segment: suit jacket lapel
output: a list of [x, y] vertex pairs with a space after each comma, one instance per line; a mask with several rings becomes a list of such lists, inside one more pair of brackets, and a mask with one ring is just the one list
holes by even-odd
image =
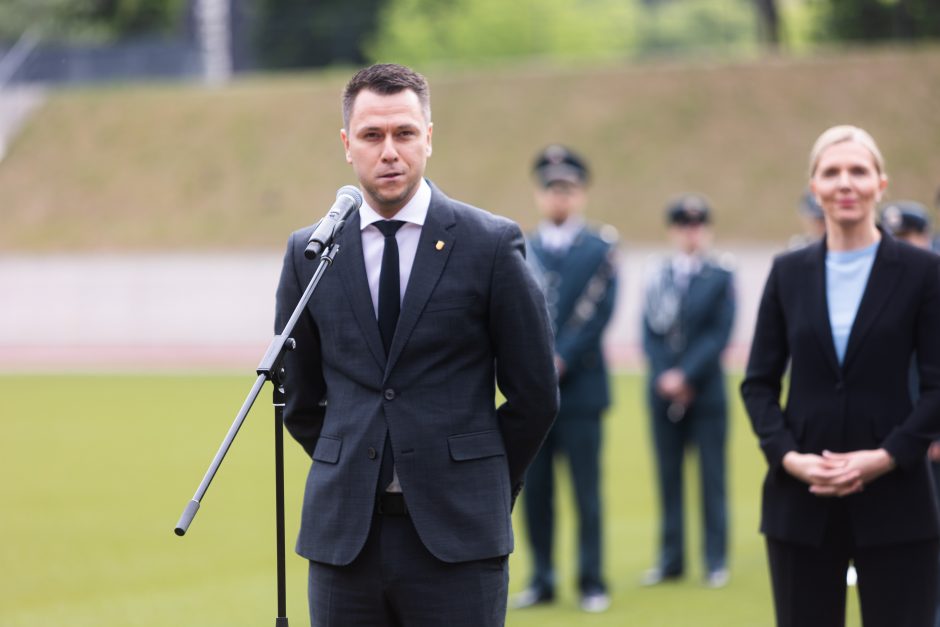
[[827, 291], [825, 278], [826, 272], [825, 264], [826, 250], [824, 242], [809, 245], [805, 252], [807, 256], [807, 266], [806, 279], [809, 284], [811, 297], [810, 312], [816, 333], [826, 359], [835, 374], [841, 375], [841, 370], [836, 353], [828, 309]]
[[896, 242], [886, 233], [882, 232], [882, 237], [860, 305], [851, 329], [842, 369], [847, 369], [860, 347], [865, 335], [890, 299], [899, 282], [901, 267], [897, 260]]
[[385, 371], [386, 379], [394, 367], [439, 279], [454, 246], [455, 236], [450, 230], [455, 225], [455, 215], [447, 199], [439, 190], [432, 186], [432, 197], [427, 216], [420, 237], [415, 258], [403, 301], [400, 314]]
[[359, 211], [354, 213], [344, 226], [341, 236], [341, 249], [337, 256], [337, 269], [341, 273], [343, 287], [367, 344], [380, 369], [384, 371], [386, 362], [385, 353], [378, 327], [371, 295], [369, 288], [362, 248]]

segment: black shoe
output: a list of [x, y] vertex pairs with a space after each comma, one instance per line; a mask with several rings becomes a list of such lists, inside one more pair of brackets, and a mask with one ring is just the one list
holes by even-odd
[[536, 606], [549, 604], [554, 602], [555, 596], [553, 591], [537, 587], [529, 587], [517, 594], [510, 600], [509, 605], [510, 609], [522, 609]]

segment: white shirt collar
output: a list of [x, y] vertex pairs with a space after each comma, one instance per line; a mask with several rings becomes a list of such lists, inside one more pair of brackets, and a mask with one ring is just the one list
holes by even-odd
[[549, 221], [544, 221], [540, 224], [539, 229], [543, 247], [552, 251], [564, 251], [571, 247], [577, 237], [583, 228], [585, 222], [582, 216], [571, 216], [559, 226]]
[[[394, 219], [421, 226], [425, 223], [431, 199], [431, 189], [426, 180], [422, 178], [420, 185], [412, 198], [393, 218]], [[359, 210], [360, 216], [360, 229], [363, 230], [370, 225], [386, 219], [374, 210], [364, 198]]]
[[699, 254], [691, 254], [680, 253], [673, 256], [672, 264], [674, 272], [680, 274], [689, 275], [698, 273], [701, 269], [703, 265], [703, 257]]

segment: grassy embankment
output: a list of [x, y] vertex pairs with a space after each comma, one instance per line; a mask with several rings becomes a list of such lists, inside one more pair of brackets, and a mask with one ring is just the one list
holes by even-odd
[[[583, 151], [595, 168], [591, 216], [618, 226], [627, 243], [661, 239], [661, 206], [675, 192], [698, 189], [714, 199], [721, 239], [781, 242], [799, 227], [794, 207], [805, 180], [805, 159], [814, 137], [832, 123], [851, 122], [871, 129], [888, 158], [892, 196], [930, 202], [940, 179], [940, 118], [940, 47], [859, 51], [808, 58], [774, 58], [738, 63], [659, 63], [589, 67], [516, 66], [486, 71], [428, 71], [434, 93], [435, 151], [428, 173], [449, 194], [532, 225], [529, 167], [534, 151], [552, 141], [563, 141]], [[340, 150], [338, 95], [349, 71], [246, 78], [224, 89], [207, 90], [197, 86], [130, 86], [56, 92], [26, 128], [0, 167], [0, 192], [3, 220], [0, 251], [87, 250], [280, 249], [289, 231], [318, 219], [329, 205], [337, 187], [355, 180]]]

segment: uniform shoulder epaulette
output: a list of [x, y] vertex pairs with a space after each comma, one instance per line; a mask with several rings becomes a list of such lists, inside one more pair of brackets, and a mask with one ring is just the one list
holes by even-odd
[[734, 272], [738, 265], [736, 256], [730, 252], [723, 252], [712, 258], [713, 263], [719, 268], [724, 270], [730, 273]]
[[601, 224], [597, 230], [598, 236], [606, 243], [612, 246], [617, 245], [620, 240], [619, 232], [616, 227], [609, 224]]

